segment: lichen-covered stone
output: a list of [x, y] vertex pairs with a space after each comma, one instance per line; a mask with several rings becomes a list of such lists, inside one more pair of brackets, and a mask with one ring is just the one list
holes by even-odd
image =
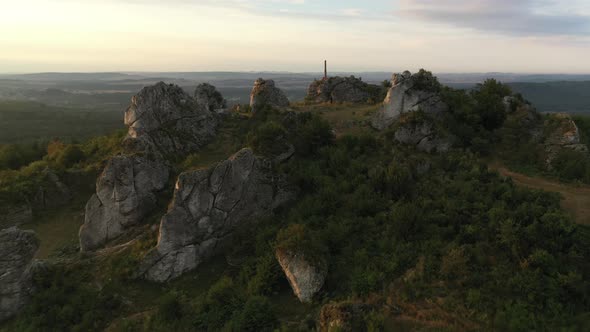
[[283, 108], [289, 106], [289, 101], [287, 97], [282, 90], [276, 87], [274, 80], [265, 80], [260, 78], [255, 81], [250, 97], [250, 103], [251, 111], [254, 113], [263, 107], [268, 106], [275, 108]]
[[327, 273], [327, 269], [320, 264], [315, 264], [311, 262], [300, 252], [293, 252], [279, 249], [274, 253], [281, 267], [295, 294], [301, 302], [308, 303], [312, 302], [313, 297], [323, 286]]
[[96, 183], [97, 192], [90, 199], [86, 206], [85, 221], [79, 231], [80, 246], [82, 251], [94, 250], [100, 248], [104, 243], [121, 235], [125, 229], [138, 223], [151, 212], [157, 200], [156, 193], [164, 189], [169, 177], [168, 166], [160, 161], [154, 161], [138, 156], [116, 156], [109, 161]]
[[383, 107], [372, 121], [372, 126], [377, 129], [382, 130], [387, 128], [403, 114], [411, 112], [421, 111], [428, 114], [435, 114], [447, 111], [448, 107], [443, 101], [439, 93], [439, 85], [435, 78], [427, 72], [423, 71], [413, 75], [408, 71], [401, 74], [394, 74], [392, 78], [392, 86], [389, 90], [383, 103]]
[[33, 231], [23, 231], [13, 227], [0, 231], [0, 322], [15, 315], [27, 304], [32, 290], [32, 264], [34, 256], [39, 246], [39, 241]]
[[272, 170], [270, 162], [257, 156], [249, 149], [243, 149], [225, 161], [212, 168], [182, 173], [179, 177], [175, 189], [174, 198], [168, 212], [161, 220], [158, 244], [145, 258], [140, 268], [139, 275], [147, 279], [159, 282], [167, 281], [195, 268], [223, 248], [224, 243], [230, 239], [235, 230], [259, 218], [270, 215], [277, 208], [293, 198], [294, 194], [285, 181]]
[[133, 97], [130, 105], [125, 113], [125, 123], [129, 128], [125, 144], [131, 151], [146, 152], [162, 157], [180, 155], [196, 151], [211, 140], [215, 135], [217, 124], [217, 119], [214, 113], [198, 102], [178, 86], [170, 85], [161, 82], [153, 86], [146, 87]]
[[429, 152], [437, 152], [441, 153], [448, 152], [452, 146], [452, 138], [448, 135], [444, 135], [432, 119], [425, 117], [418, 117], [418, 119], [409, 116], [409, 119], [400, 120], [400, 122], [397, 126], [394, 133], [394, 140], [403, 144], [413, 146], [420, 151]]
[[[569, 114], [563, 113], [553, 114], [552, 117], [553, 124], [550, 124], [554, 129], [550, 132], [545, 141], [546, 163], [550, 170], [552, 161], [556, 158], [559, 153], [565, 149], [576, 151], [583, 153], [588, 153], [588, 147], [581, 142], [579, 129], [574, 121]], [[546, 126], [550, 125], [548, 122]]]

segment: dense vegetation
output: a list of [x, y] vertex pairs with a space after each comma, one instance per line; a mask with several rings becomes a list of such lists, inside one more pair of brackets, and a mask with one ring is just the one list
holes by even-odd
[[[387, 133], [335, 136], [329, 123], [315, 113], [282, 113], [263, 109], [250, 118], [237, 114], [226, 120], [231, 131], [227, 142], [245, 142], [258, 153], [273, 158], [291, 145], [296, 149], [295, 157], [275, 167], [300, 189], [297, 202], [237, 234], [226, 258], [232, 262], [208, 285], [198, 273], [166, 286], [146, 284], [131, 278], [141, 255], [154, 244], [156, 234], [147, 234], [135, 247], [107, 258], [71, 254], [67, 267], [50, 268], [35, 281], [43, 291], [36, 294], [31, 305], [9, 327], [27, 331], [101, 330], [117, 319], [110, 329], [117, 331], [236, 331], [309, 330], [315, 328], [317, 313], [323, 304], [344, 301], [366, 304], [368, 308], [356, 330], [380, 330], [397, 327], [396, 309], [428, 329], [428, 320], [438, 320], [440, 330], [554, 331], [583, 331], [590, 317], [590, 232], [587, 227], [576, 225], [560, 207], [559, 195], [520, 188], [488, 169], [482, 158], [528, 137], [520, 135], [502, 100], [512, 92], [505, 86], [491, 79], [470, 92], [441, 88], [452, 110], [440, 122], [457, 140], [457, 148], [446, 154], [425, 154], [394, 142]], [[297, 250], [329, 272], [325, 285], [313, 304], [305, 307], [295, 303], [290, 288], [275, 258], [275, 250]], [[92, 167], [117, 150], [120, 134], [79, 144], [50, 143], [42, 161], [33, 162], [61, 169]], [[148, 307], [134, 308], [146, 295], [132, 295], [130, 289], [148, 287], [146, 294], [157, 294]], [[6, 170], [4, 181], [20, 183], [31, 165], [17, 170]], [[207, 157], [195, 153], [177, 167], [191, 168]], [[17, 168], [35, 157], [24, 153], [21, 161], [6, 168]], [[286, 313], [285, 307], [302, 307], [303, 316]], [[436, 306], [438, 317], [426, 314]], [[586, 133], [590, 126], [583, 122], [579, 127]], [[290, 294], [286, 305], [280, 294]], [[424, 73], [431, 85], [436, 80]], [[191, 287], [204, 286], [195, 293]], [[155, 217], [145, 223], [158, 222]]]

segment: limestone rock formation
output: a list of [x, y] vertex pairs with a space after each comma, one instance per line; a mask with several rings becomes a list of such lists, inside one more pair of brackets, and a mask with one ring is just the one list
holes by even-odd
[[227, 108], [227, 101], [223, 97], [221, 93], [216, 89], [216, 87], [207, 83], [204, 83], [197, 86], [194, 95], [196, 102], [202, 107], [212, 112], [220, 113]]
[[310, 101], [322, 103], [330, 102], [331, 103], [364, 103], [373, 97], [371, 93], [373, 91], [379, 91], [380, 87], [375, 85], [370, 85], [355, 77], [351, 76], [352, 77], [332, 77], [321, 80], [316, 80], [309, 85], [306, 99]]
[[308, 261], [302, 253], [296, 253], [284, 250], [276, 250], [275, 255], [287, 278], [295, 294], [301, 302], [308, 303], [312, 302], [313, 297], [323, 286], [327, 273], [327, 269], [323, 266], [317, 266]]
[[289, 101], [283, 91], [275, 86], [275, 82], [272, 80], [265, 80], [260, 78], [255, 81], [254, 86], [251, 92], [250, 99], [250, 104], [252, 112], [254, 113], [262, 107], [266, 106], [270, 106], [276, 108], [283, 108], [289, 106]]
[[568, 149], [584, 153], [588, 153], [588, 147], [581, 142], [579, 130], [574, 121], [569, 114], [564, 113], [560, 113], [552, 116], [553, 125], [548, 123], [545, 125], [554, 128], [545, 141], [545, 149], [547, 157], [546, 162], [548, 167], [551, 168], [551, 163], [563, 149]]
[[426, 152], [436, 152], [443, 153], [448, 151], [452, 146], [452, 138], [448, 136], [445, 137], [437, 128], [433, 120], [426, 118], [422, 118], [418, 120], [412, 119], [401, 121], [394, 133], [394, 140], [403, 144], [415, 146], [418, 150]]
[[32, 287], [32, 264], [33, 258], [39, 246], [39, 241], [33, 231], [23, 231], [13, 227], [0, 231], [0, 254], [2, 258], [0, 260], [0, 322], [16, 314], [25, 306], [29, 299]]
[[95, 250], [108, 241], [121, 235], [125, 229], [140, 222], [153, 208], [156, 201], [155, 193], [164, 189], [169, 177], [168, 167], [162, 161], [154, 161], [138, 156], [116, 156], [109, 161], [103, 172], [97, 180], [96, 186], [97, 190], [87, 203], [86, 208], [85, 221], [79, 233], [81, 251]]
[[225, 161], [212, 168], [188, 172], [181, 174], [176, 184], [174, 198], [168, 212], [161, 220], [158, 244], [146, 257], [140, 268], [139, 275], [149, 280], [160, 282], [171, 280], [190, 270], [194, 269], [202, 262], [221, 250], [224, 244], [238, 227], [244, 226], [250, 221], [272, 214], [273, 210], [293, 198], [295, 193], [284, 180], [272, 171], [270, 162], [254, 155], [251, 149], [243, 149]]
[[408, 70], [401, 74], [394, 74], [392, 77], [392, 86], [389, 90], [383, 104], [382, 108], [373, 120], [372, 124], [376, 129], [381, 130], [388, 128], [402, 114], [421, 110], [425, 113], [430, 114], [435, 114], [447, 111], [449, 107], [443, 102], [439, 93], [440, 85], [430, 73], [423, 70], [413, 76]]
[[125, 113], [125, 123], [129, 128], [125, 144], [133, 151], [146, 152], [159, 156], [180, 155], [195, 151], [207, 143], [214, 137], [217, 124], [217, 119], [214, 113], [202, 105], [176, 85], [170, 85], [160, 82], [153, 86], [146, 87], [133, 97], [130, 105]]

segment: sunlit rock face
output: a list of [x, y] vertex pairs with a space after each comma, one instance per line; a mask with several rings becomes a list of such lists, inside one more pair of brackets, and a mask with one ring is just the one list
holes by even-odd
[[401, 74], [394, 74], [391, 81], [392, 85], [388, 92], [381, 109], [373, 120], [372, 125], [377, 129], [382, 130], [387, 128], [399, 118], [401, 114], [412, 112], [421, 111], [428, 114], [434, 114], [444, 112], [448, 110], [448, 106], [443, 101], [436, 86], [437, 85], [433, 78], [420, 73], [412, 75], [408, 70]]
[[0, 322], [15, 315], [27, 304], [31, 294], [32, 288], [32, 268], [33, 258], [39, 247], [39, 241], [33, 231], [23, 231], [13, 227], [0, 231]]
[[301, 302], [306, 303], [312, 302], [313, 297], [323, 286], [327, 273], [327, 269], [323, 266], [318, 266], [307, 260], [303, 253], [287, 251], [288, 250], [276, 250], [275, 255], [281, 267], [295, 294]]
[[294, 198], [295, 193], [283, 178], [273, 171], [270, 161], [254, 155], [251, 149], [243, 149], [222, 163], [208, 169], [186, 172], [180, 175], [176, 185], [174, 197], [168, 212], [161, 220], [158, 244], [146, 257], [140, 268], [139, 275], [149, 280], [163, 282], [173, 279], [188, 271], [195, 269], [198, 265], [221, 251], [237, 229], [257, 220], [272, 214], [275, 209]]
[[569, 114], [562, 113], [552, 115], [552, 124], [547, 123], [546, 127], [554, 128], [545, 140], [546, 163], [548, 168], [552, 168], [552, 163], [559, 153], [565, 149], [567, 149], [583, 153], [588, 153], [588, 147], [581, 142], [579, 129], [574, 121]]
[[260, 78], [255, 81], [252, 91], [250, 95], [250, 106], [253, 113], [266, 106], [277, 108], [283, 108], [289, 106], [289, 101], [287, 97], [282, 90], [275, 86], [275, 82], [272, 80], [265, 80]]
[[145, 152], [164, 157], [188, 153], [196, 151], [211, 140], [215, 135], [217, 124], [217, 119], [214, 113], [198, 102], [178, 86], [161, 83], [145, 88], [132, 98], [131, 104], [125, 112], [125, 125], [129, 126], [128, 135], [125, 141], [126, 146], [132, 151]]

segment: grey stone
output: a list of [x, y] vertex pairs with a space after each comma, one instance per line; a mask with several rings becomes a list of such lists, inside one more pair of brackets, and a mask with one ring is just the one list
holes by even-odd
[[305, 98], [309, 101], [324, 103], [328, 102], [333, 103], [365, 103], [371, 98], [370, 89], [379, 89], [378, 86], [368, 84], [357, 78], [352, 76], [350, 77], [331, 77], [326, 79], [313, 81], [308, 88], [307, 97]]
[[549, 134], [545, 141], [546, 163], [548, 169], [552, 169], [552, 163], [559, 153], [565, 149], [567, 149], [587, 154], [589, 150], [587, 146], [581, 142], [580, 133], [576, 124], [569, 114], [563, 113], [552, 114], [553, 120], [558, 123], [554, 130]]
[[220, 92], [216, 88], [216, 87], [207, 83], [203, 83], [198, 85], [194, 93], [194, 97], [198, 105], [212, 112], [221, 113], [227, 108], [227, 103]]
[[283, 250], [276, 250], [275, 255], [281, 267], [295, 294], [302, 303], [311, 303], [314, 295], [322, 288], [327, 274], [327, 269], [323, 266], [317, 266], [310, 263], [302, 253], [295, 253]]
[[161, 82], [153, 86], [146, 87], [133, 97], [130, 105], [125, 113], [125, 124], [129, 127], [128, 134], [124, 143], [129, 150], [139, 152], [146, 152], [161, 157], [180, 155], [196, 151], [207, 143], [214, 137], [218, 121], [214, 113], [185, 92], [179, 86], [166, 84]]
[[395, 130], [394, 137], [395, 140], [403, 144], [415, 146], [418, 150], [426, 152], [437, 152], [441, 153], [448, 152], [452, 146], [452, 138], [441, 135], [432, 121], [428, 119], [422, 119], [422, 121], [410, 121], [400, 124], [399, 127]]
[[97, 181], [96, 185], [97, 191], [90, 199], [86, 206], [85, 221], [80, 230], [79, 234], [81, 251], [86, 251], [98, 249], [106, 242], [120, 236], [129, 227], [138, 223], [151, 212], [157, 200], [155, 194], [159, 191], [163, 190], [168, 180], [169, 172], [167, 165], [160, 161], [154, 161], [138, 156], [116, 156], [110, 160]]
[[28, 303], [32, 290], [32, 268], [34, 256], [39, 246], [39, 241], [33, 231], [23, 231], [13, 227], [0, 231], [0, 322], [15, 315]]
[[250, 104], [252, 112], [254, 113], [261, 108], [265, 106], [269, 106], [275, 108], [283, 108], [289, 106], [289, 101], [283, 91], [275, 86], [275, 82], [272, 80], [265, 80], [260, 78], [255, 81], [250, 97]]
[[146, 257], [140, 267], [139, 275], [149, 280], [163, 282], [173, 279], [188, 271], [195, 269], [198, 265], [215, 254], [222, 251], [236, 229], [259, 218], [271, 215], [276, 208], [293, 199], [295, 193], [282, 178], [273, 172], [269, 161], [254, 155], [251, 149], [243, 149], [225, 161], [212, 168], [182, 173], [179, 177], [175, 189], [174, 199], [167, 214], [161, 220], [158, 244]]
[[419, 74], [412, 75], [408, 70], [402, 74], [394, 74], [392, 77], [392, 87], [390, 88], [384, 101], [383, 106], [372, 121], [372, 126], [378, 130], [382, 130], [387, 128], [403, 114], [411, 112], [421, 111], [428, 114], [436, 114], [444, 112], [448, 110], [448, 106], [443, 101], [438, 91], [426, 88], [436, 82], [429, 82], [430, 78]]

